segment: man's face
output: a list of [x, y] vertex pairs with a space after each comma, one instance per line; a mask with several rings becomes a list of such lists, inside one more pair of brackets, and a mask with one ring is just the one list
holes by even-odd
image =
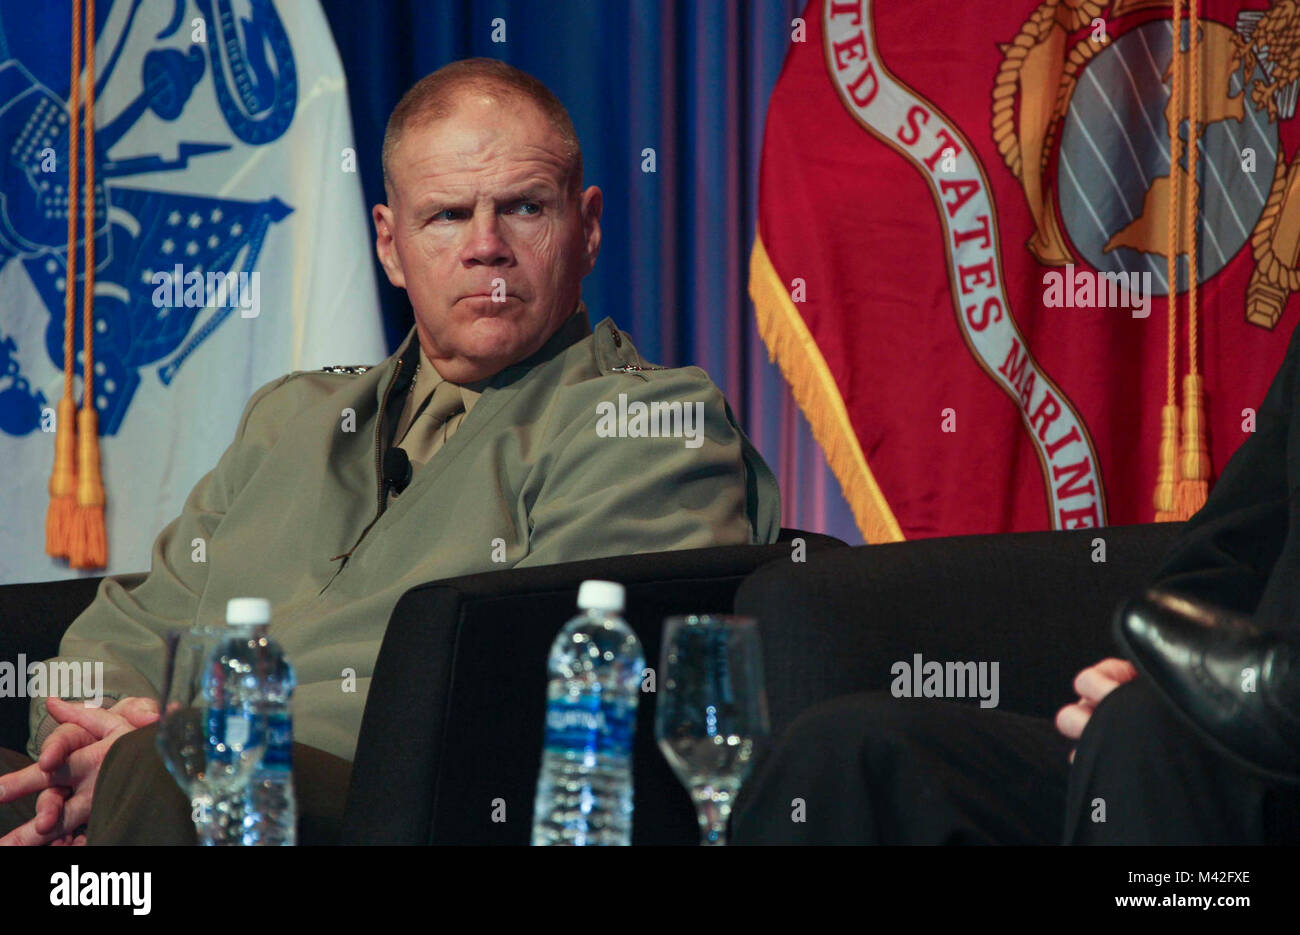
[[538, 108], [529, 102], [489, 97], [465, 90], [451, 116], [406, 130], [390, 161], [391, 204], [374, 206], [378, 255], [392, 284], [406, 290], [413, 306], [419, 340], [441, 377], [459, 383], [484, 379], [537, 351], [577, 307], [582, 279], [593, 268], [600, 242], [601, 192], [593, 185], [579, 195], [570, 192], [562, 142]]

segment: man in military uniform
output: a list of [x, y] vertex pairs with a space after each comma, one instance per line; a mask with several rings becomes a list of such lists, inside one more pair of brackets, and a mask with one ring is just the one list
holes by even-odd
[[[720, 391], [700, 369], [651, 367], [608, 318], [591, 328], [579, 291], [600, 250], [601, 191], [582, 187], [581, 153], [566, 111], [541, 83], [501, 62], [470, 60], [446, 66], [412, 87], [390, 117], [383, 150], [388, 204], [373, 208], [379, 258], [392, 283], [408, 291], [416, 326], [395, 354], [378, 366], [291, 374], [260, 389], [248, 402], [232, 444], [154, 543], [150, 576], [132, 589], [110, 578], [61, 641], [61, 659], [103, 661], [106, 705], [98, 710], [67, 700], [33, 701], [29, 755], [0, 750], [0, 843], [81, 843], [87, 821], [91, 841], [193, 841], [187, 806], [149, 748], [163, 666], [163, 634], [193, 623], [220, 623], [229, 597], [266, 596], [275, 608], [271, 630], [297, 668], [295, 764], [303, 823], [338, 815], [376, 656], [391, 610], [405, 590], [423, 582], [477, 572], [648, 551], [776, 541], [779, 524], [778, 492], [772, 474], [736, 423]], [[598, 430], [601, 406], [624, 405], [655, 404], [680, 418], [681, 438], [630, 430], [618, 438]], [[167, 795], [173, 820], [142, 828]], [[206, 542], [207, 562], [191, 561], [195, 539]], [[346, 673], [355, 673], [355, 691], [343, 690]]]

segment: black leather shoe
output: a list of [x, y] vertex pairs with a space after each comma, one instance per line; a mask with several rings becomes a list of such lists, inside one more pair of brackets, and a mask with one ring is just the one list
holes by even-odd
[[1283, 781], [1300, 782], [1300, 642], [1259, 630], [1248, 617], [1168, 592], [1150, 590], [1120, 607], [1115, 620], [1116, 636], [1130, 659], [1187, 722], [1220, 751], [1246, 767]]

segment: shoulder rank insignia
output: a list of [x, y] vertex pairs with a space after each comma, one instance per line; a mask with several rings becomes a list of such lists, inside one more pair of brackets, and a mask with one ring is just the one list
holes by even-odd
[[629, 364], [619, 366], [610, 368], [610, 372], [623, 372], [627, 373], [647, 371], [654, 371], [665, 370], [666, 368], [658, 366], [640, 366]]
[[371, 367], [368, 365], [356, 365], [350, 366], [337, 365], [322, 367], [321, 372], [340, 374], [358, 375], [366, 373]]

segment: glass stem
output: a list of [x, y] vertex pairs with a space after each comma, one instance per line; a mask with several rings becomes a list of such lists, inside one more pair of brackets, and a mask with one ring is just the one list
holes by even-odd
[[727, 824], [731, 808], [729, 797], [717, 795], [712, 787], [706, 786], [699, 790], [696, 796], [697, 812], [701, 833], [701, 846], [721, 846], [727, 843]]

